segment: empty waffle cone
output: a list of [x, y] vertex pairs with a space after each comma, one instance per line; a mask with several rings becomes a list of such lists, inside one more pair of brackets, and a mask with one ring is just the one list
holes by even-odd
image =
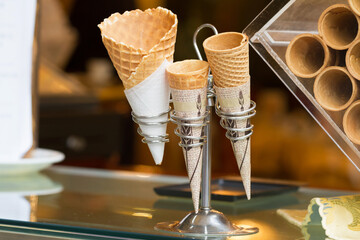
[[360, 126], [359, 122], [360, 116], [360, 100], [359, 100], [355, 102], [346, 110], [343, 120], [343, 124], [344, 130], [349, 139], [354, 143], [360, 145]]
[[336, 4], [327, 8], [321, 15], [318, 21], [318, 30], [320, 35], [323, 39], [327, 45], [334, 49], [339, 50], [344, 50], [348, 48], [354, 41], [360, 37], [360, 18], [352, 11], [348, 5], [342, 4]]
[[[190, 118], [203, 116], [206, 110], [207, 84], [209, 66], [207, 62], [198, 60], [184, 60], [186, 61], [177, 62], [169, 65], [166, 70], [166, 76], [170, 86], [176, 116], [183, 118]], [[195, 212], [198, 212], [199, 208], [200, 193], [201, 187], [201, 174], [203, 154], [203, 146], [188, 147], [184, 146], [183, 151], [184, 157], [189, 178]], [[184, 125], [178, 127], [180, 134], [190, 137], [190, 138], [181, 137], [181, 144], [194, 144], [199, 143], [199, 139], [192, 139], [191, 137], [200, 137], [204, 135], [204, 128]], [[198, 121], [191, 121], [191, 123], [201, 123], [204, 121], [200, 120]], [[183, 121], [183, 123], [190, 123], [190, 121]]]
[[[247, 82], [237, 87], [223, 88], [215, 86], [215, 90], [217, 98], [218, 103], [220, 106], [222, 111], [226, 113], [233, 113], [242, 112], [250, 108], [250, 78]], [[246, 195], [249, 200], [251, 197], [251, 171], [250, 144], [251, 146], [250, 138], [246, 138], [248, 139], [233, 141], [231, 139], [231, 143], [238, 166], [243, 183]], [[227, 127], [237, 128], [241, 129], [246, 128], [250, 126], [250, 119], [240, 120], [233, 120], [229, 119], [224, 122]], [[239, 137], [244, 136], [248, 132], [240, 132], [232, 131], [228, 130], [227, 134], [233, 137]]]
[[350, 74], [346, 69], [347, 68], [333, 66], [327, 68], [316, 77], [314, 84], [314, 94], [315, 98], [320, 105], [325, 109], [331, 111], [341, 111], [349, 107], [351, 103], [355, 100], [358, 95], [358, 87], [357, 82]]
[[345, 62], [346, 60], [346, 66], [351, 75], [358, 80], [360, 80], [360, 40], [357, 40], [352, 44], [346, 53]]
[[166, 72], [167, 79], [169, 83], [170, 88], [181, 90], [189, 90], [202, 88], [207, 85], [207, 80], [209, 68], [209, 64], [207, 62], [199, 60], [186, 60], [182, 61], [173, 63], [167, 67]]
[[243, 34], [235, 32], [227, 32], [209, 37], [202, 43], [209, 63], [214, 80], [215, 86], [222, 87], [236, 87], [248, 81], [250, 76], [249, 73], [249, 54], [248, 37]]
[[159, 7], [155, 9], [149, 9], [145, 11], [138, 10], [128, 11], [123, 14], [115, 13], [98, 25], [101, 31], [102, 39], [115, 68], [126, 89], [128, 89], [140, 83], [150, 75], [162, 64], [165, 59], [172, 63], [177, 30], [177, 18], [175, 14], [164, 8]]
[[[145, 11], [137, 10], [126, 12], [123, 14], [115, 13], [98, 25], [101, 31], [102, 40], [106, 48], [115, 68], [125, 87], [125, 95], [134, 113], [138, 116], [144, 117], [139, 125], [143, 134], [147, 136], [166, 136], [166, 130], [167, 113], [169, 106], [170, 90], [167, 82], [165, 78], [165, 69], [167, 65], [173, 61], [174, 46], [176, 38], [177, 26], [178, 21], [176, 15], [164, 8], [159, 7], [155, 9], [149, 9]], [[156, 164], [158, 165], [162, 163], [165, 144], [160, 141], [156, 140], [148, 142], [149, 149]]]
[[296, 76], [304, 78], [311, 78], [315, 77], [328, 66], [335, 65], [339, 62], [339, 54], [334, 50], [328, 47], [324, 41], [317, 35], [309, 34], [300, 34], [293, 39], [288, 46], [285, 54], [286, 62], [289, 68]]
[[357, 0], [348, 0], [349, 5], [353, 12], [359, 16], [360, 16], [360, 2]]

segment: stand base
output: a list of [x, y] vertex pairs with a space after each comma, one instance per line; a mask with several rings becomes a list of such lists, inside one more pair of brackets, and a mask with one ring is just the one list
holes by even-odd
[[200, 209], [198, 213], [192, 212], [187, 215], [184, 219], [180, 221], [158, 223], [155, 227], [156, 230], [169, 233], [191, 236], [236, 236], [254, 234], [260, 230], [256, 227], [244, 226], [238, 226], [231, 223], [222, 213], [215, 210], [209, 209]]

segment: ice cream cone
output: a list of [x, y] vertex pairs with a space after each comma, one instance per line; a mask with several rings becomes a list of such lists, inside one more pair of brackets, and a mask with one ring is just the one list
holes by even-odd
[[[167, 65], [173, 61], [174, 48], [178, 23], [176, 15], [164, 8], [159, 7], [155, 9], [149, 9], [145, 11], [137, 10], [126, 12], [123, 14], [115, 13], [98, 25], [101, 31], [102, 39], [105, 46], [116, 70], [125, 87], [125, 94], [133, 111], [136, 115], [148, 117], [156, 116], [167, 111], [169, 106], [169, 100], [170, 92], [168, 84], [165, 78], [165, 69]], [[151, 136], [162, 135], [166, 134], [166, 123], [160, 126], [139, 124], [143, 133]], [[156, 164], [161, 164], [164, 151], [164, 143], [149, 143], [148, 145]], [[166, 121], [167, 117], [164, 116], [144, 121], [152, 122], [156, 121], [159, 122]]]
[[311, 78], [315, 77], [322, 71], [327, 67], [333, 65], [337, 65], [336, 62], [339, 62], [339, 54], [334, 50], [328, 47], [324, 41], [317, 35], [309, 34], [300, 34], [293, 39], [290, 43], [287, 48], [286, 55], [285, 55], [287, 64], [290, 69], [296, 76], [304, 78]]
[[357, 0], [348, 0], [349, 5], [353, 12], [359, 16], [360, 16], [360, 2]]
[[[198, 60], [187, 60], [174, 63], [168, 66], [166, 70], [166, 75], [170, 85], [175, 112], [177, 117], [184, 118], [191, 118], [203, 116], [206, 110], [207, 84], [209, 66], [207, 62]], [[202, 164], [203, 146], [189, 147], [183, 146], [183, 152], [189, 178], [195, 212], [198, 212], [201, 186], [201, 174]], [[184, 125], [179, 127], [180, 134], [190, 137], [190, 138], [181, 137], [181, 144], [195, 144], [201, 142], [197, 139], [192, 139], [191, 137], [200, 137], [203, 136], [203, 127], [188, 126]], [[200, 121], [183, 121], [183, 123], [195, 123], [200, 124], [204, 121], [198, 120]]]
[[172, 63], [177, 30], [177, 18], [175, 14], [164, 8], [159, 7], [155, 9], [149, 9], [144, 12], [140, 10], [128, 11], [123, 14], [115, 13], [98, 25], [101, 31], [103, 42], [116, 69], [120, 78], [123, 82], [126, 89], [133, 87], [145, 79], [161, 65], [165, 58]]
[[[222, 111], [226, 113], [230, 113], [241, 112], [250, 108], [250, 78], [248, 81], [243, 84], [236, 87], [223, 88], [215, 86], [215, 90], [218, 102], [220, 106]], [[239, 169], [242, 179], [245, 191], [248, 199], [250, 199], [251, 195], [251, 178], [250, 145], [250, 138], [243, 140], [231, 141], [231, 143], [234, 153]], [[225, 121], [225, 125], [228, 127], [237, 128], [246, 128], [250, 126], [250, 119], [242, 120], [229, 120], [231, 119]], [[247, 133], [242, 133], [233, 131], [229, 131], [228, 134], [233, 137], [238, 137], [243, 136]]]
[[358, 80], [360, 80], [360, 40], [357, 40], [351, 45], [346, 53], [345, 62], [346, 60], [346, 66], [351, 75]]
[[315, 98], [320, 105], [325, 109], [331, 111], [341, 111], [349, 107], [351, 103], [355, 100], [358, 95], [358, 87], [357, 82], [350, 74], [346, 69], [347, 68], [333, 66], [327, 68], [316, 77], [314, 84], [314, 94]]
[[[203, 44], [204, 49], [213, 75], [215, 88], [217, 99], [222, 110], [227, 113], [231, 113], [243, 111], [250, 107], [250, 85], [249, 62], [249, 50], [248, 37], [244, 34], [233, 32], [228, 32], [212, 36], [206, 39]], [[250, 152], [250, 139], [245, 140], [231, 141], [231, 142], [243, 182], [244, 188], [248, 199], [250, 199], [251, 191], [251, 175]], [[247, 120], [237, 121], [230, 120], [226, 122], [227, 127], [246, 128], [249, 123]], [[238, 133], [233, 131], [231, 134], [238, 136], [245, 133]]]
[[327, 45], [334, 49], [339, 50], [344, 50], [348, 48], [352, 43], [354, 41], [360, 37], [360, 17], [353, 13], [349, 6], [344, 4], [336, 4], [327, 8], [321, 15], [318, 21], [318, 30], [320, 35], [323, 39]]
[[227, 32], [209, 37], [202, 43], [209, 63], [214, 80], [215, 85], [219, 87], [233, 87], [238, 86], [246, 82], [249, 77], [249, 71], [248, 38], [246, 35], [234, 32]]
[[360, 115], [360, 99], [352, 104], [351, 105], [346, 111], [343, 120], [343, 124], [344, 130], [346, 134], [353, 143], [360, 145], [360, 127], [359, 123]]

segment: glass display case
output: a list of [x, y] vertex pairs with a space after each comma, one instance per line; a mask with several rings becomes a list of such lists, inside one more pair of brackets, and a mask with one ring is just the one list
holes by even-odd
[[[293, 73], [287, 65], [286, 56], [287, 49], [291, 41], [300, 34], [318, 35], [318, 21], [325, 9], [335, 4], [346, 4], [348, 7], [348, 1], [344, 0], [274, 0], [254, 19], [244, 31], [249, 37], [250, 43], [255, 50], [271, 68], [279, 78], [294, 95], [303, 106], [317, 122], [354, 165], [360, 171], [360, 154], [359, 147], [351, 137], [345, 133], [343, 125], [343, 119], [347, 109], [337, 111], [327, 110], [319, 102], [314, 93], [314, 83], [317, 77], [307, 78], [299, 77]], [[340, 59], [336, 65], [345, 66], [345, 59], [346, 49], [341, 51], [337, 51], [337, 55]], [[350, 14], [354, 14], [355, 30], [358, 30], [359, 24], [358, 16], [350, 11]], [[353, 80], [353, 92], [359, 83], [359, 80]], [[358, 100], [358, 95], [355, 94], [353, 101]], [[356, 117], [353, 124], [357, 124]]]

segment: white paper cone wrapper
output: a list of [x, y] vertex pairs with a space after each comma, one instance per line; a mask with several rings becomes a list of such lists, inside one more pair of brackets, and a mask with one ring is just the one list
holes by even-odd
[[[224, 88], [214, 87], [216, 92], [217, 100], [219, 103], [222, 110], [227, 113], [236, 112], [240, 112], [250, 108], [250, 79], [242, 85], [236, 87]], [[237, 163], [239, 168], [247, 198], [250, 199], [251, 197], [251, 174], [250, 151], [250, 137], [249, 139], [234, 141], [231, 143]], [[229, 127], [231, 126], [237, 128], [245, 128], [250, 125], [249, 120], [229, 120], [224, 123]], [[242, 136], [246, 133], [229, 132], [235, 136]]]
[[[134, 113], [139, 116], [145, 116], [149, 117], [156, 116], [167, 111], [169, 108], [170, 91], [168, 83], [165, 78], [165, 69], [170, 63], [165, 59], [158, 69], [151, 74], [150, 76], [140, 83], [133, 87], [124, 91], [127, 99]], [[163, 159], [165, 143], [148, 143], [149, 148], [154, 160], [157, 165], [161, 164]], [[166, 133], [167, 124], [156, 126], [151, 126], [139, 125], [143, 133], [154, 136], [167, 134]], [[157, 121], [166, 121], [169, 116], [166, 115], [144, 121], [152, 122]]]
[[[177, 116], [186, 118], [187, 117], [196, 117], [204, 115], [206, 110], [206, 93], [207, 89], [205, 87], [201, 89], [187, 90], [181, 90], [171, 89], [174, 107]], [[183, 147], [183, 152], [187, 170], [188, 174], [194, 207], [195, 212], [198, 212], [199, 208], [200, 193], [201, 187], [201, 174], [202, 166], [203, 146], [198, 147], [193, 147], [189, 148]], [[193, 136], [200, 137], [204, 128], [202, 127], [180, 127], [182, 134], [189, 136]], [[200, 141], [185, 139], [181, 139], [181, 143], [197, 143]], [[203, 121], [195, 121], [192, 123], [200, 123]]]

